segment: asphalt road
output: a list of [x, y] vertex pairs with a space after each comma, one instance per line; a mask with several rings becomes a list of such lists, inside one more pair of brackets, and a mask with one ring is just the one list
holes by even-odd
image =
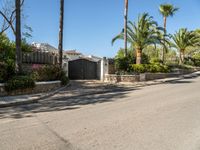
[[103, 94], [78, 97], [71, 99], [66, 99], [64, 95], [65, 90], [56, 95], [37, 104], [6, 108], [0, 109], [0, 150], [88, 150], [200, 150], [200, 76], [194, 76], [194, 77], [162, 84], [149, 86], [138, 88], [127, 89]]

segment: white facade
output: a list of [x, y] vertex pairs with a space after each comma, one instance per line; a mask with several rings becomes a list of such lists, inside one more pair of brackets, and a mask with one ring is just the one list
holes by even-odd
[[57, 53], [58, 55], [58, 49], [57, 49], [49, 44], [47, 43], [37, 43], [33, 42], [31, 45], [44, 52], [45, 52]]

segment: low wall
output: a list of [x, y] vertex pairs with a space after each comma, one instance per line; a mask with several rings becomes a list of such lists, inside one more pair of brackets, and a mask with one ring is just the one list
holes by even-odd
[[146, 74], [141, 74], [140, 77], [140, 81], [147, 81], [151, 80], [160, 79], [166, 78], [175, 77], [182, 74], [178, 73], [144, 73]]
[[34, 88], [30, 88], [22, 90], [17, 90], [7, 93], [4, 88], [4, 84], [0, 84], [0, 96], [15, 95], [19, 95], [34, 94], [39, 93], [48, 92], [57, 88], [61, 87], [61, 81], [50, 81], [46, 82], [36, 82], [36, 86]]
[[186, 74], [192, 73], [198, 70], [194, 70], [190, 69], [192, 70], [180, 70], [176, 72], [172, 73], [145, 73], [137, 75], [123, 75], [107, 74], [106, 73], [105, 78], [104, 82], [109, 82], [113, 83], [120, 82], [133, 82], [146, 81], [160, 79], [166, 78], [175, 77]]
[[110, 74], [106, 74], [105, 76], [105, 80], [103, 81], [108, 82], [114, 83], [119, 82], [136, 82], [140, 81], [140, 76], [138, 75], [120, 75]]

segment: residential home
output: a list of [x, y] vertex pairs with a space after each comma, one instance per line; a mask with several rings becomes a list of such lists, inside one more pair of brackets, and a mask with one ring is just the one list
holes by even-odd
[[83, 54], [75, 50], [66, 50], [68, 51], [63, 51], [63, 57], [64, 59], [73, 60], [78, 59], [84, 56], [83, 55]]

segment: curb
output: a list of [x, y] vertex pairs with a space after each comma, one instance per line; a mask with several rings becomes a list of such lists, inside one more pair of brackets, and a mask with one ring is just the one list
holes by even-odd
[[38, 103], [39, 100], [47, 98], [52, 96], [56, 94], [60, 91], [71, 85], [70, 82], [66, 85], [67, 86], [61, 87], [53, 91], [47, 92], [49, 93], [44, 93], [43, 95], [33, 99], [21, 101], [6, 103], [4, 104], [0, 104], [0, 108], [15, 106], [29, 104], [34, 103]]

